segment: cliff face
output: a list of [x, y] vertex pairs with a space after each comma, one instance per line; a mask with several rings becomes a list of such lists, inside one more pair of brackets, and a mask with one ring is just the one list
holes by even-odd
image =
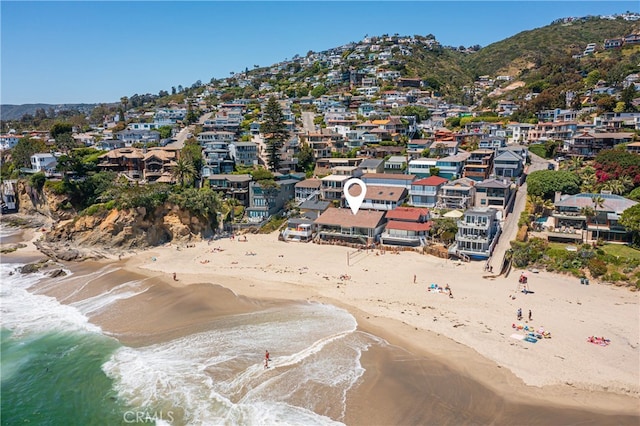
[[18, 198], [19, 212], [27, 215], [40, 214], [52, 219], [53, 225], [51, 230], [46, 232], [39, 246], [42, 251], [56, 258], [55, 254], [80, 249], [88, 250], [123, 249], [139, 249], [171, 242], [196, 241], [213, 234], [213, 230], [207, 220], [193, 216], [188, 212], [168, 202], [151, 211], [141, 208], [122, 210], [115, 209], [81, 217], [75, 210], [66, 208], [69, 204], [67, 198], [53, 193], [45, 188], [39, 192], [26, 182], [22, 181], [18, 185]]
[[45, 187], [40, 191], [33, 187], [26, 180], [19, 180], [17, 183], [16, 194], [18, 209], [19, 213], [28, 215], [39, 214], [43, 215], [55, 221], [62, 220], [72, 219], [78, 213], [73, 209], [65, 209], [64, 207], [69, 205], [66, 195], [57, 195]]
[[183, 211], [173, 205], [164, 204], [148, 214], [145, 208], [141, 208], [125, 210], [115, 210], [91, 216], [79, 216], [72, 220], [58, 222], [51, 231], [46, 233], [45, 242], [68, 242], [85, 247], [132, 249], [158, 245], [173, 241], [187, 241], [198, 240], [213, 233], [208, 223], [199, 218], [190, 216], [188, 212]]

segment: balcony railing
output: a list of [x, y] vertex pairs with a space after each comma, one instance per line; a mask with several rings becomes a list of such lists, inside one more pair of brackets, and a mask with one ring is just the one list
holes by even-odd
[[464, 228], [485, 229], [489, 229], [490, 225], [489, 221], [484, 223], [480, 222], [468, 222], [460, 220], [456, 222], [459, 228]]

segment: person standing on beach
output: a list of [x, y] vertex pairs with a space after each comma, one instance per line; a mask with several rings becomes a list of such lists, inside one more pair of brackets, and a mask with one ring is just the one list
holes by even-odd
[[414, 273], [413, 278], [413, 282], [415, 285], [417, 278], [417, 277]]
[[265, 358], [264, 365], [265, 369], [269, 367], [268, 364], [270, 359], [270, 355], [267, 349], [265, 352]]
[[528, 316], [529, 321], [533, 320], [532, 319], [532, 311], [530, 310], [529, 309]]
[[520, 320], [522, 319], [522, 312], [521, 308], [518, 308], [517, 313], [517, 319]]
[[177, 276], [177, 275], [174, 271], [173, 275], [173, 279], [174, 281], [178, 281]]

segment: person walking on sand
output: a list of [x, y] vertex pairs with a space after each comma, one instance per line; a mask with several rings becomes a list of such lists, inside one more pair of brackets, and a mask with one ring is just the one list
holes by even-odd
[[529, 321], [533, 320], [532, 319], [532, 311], [530, 310], [529, 309], [528, 316]]
[[413, 278], [413, 282], [415, 285], [417, 278], [417, 277], [414, 273]]
[[265, 369], [269, 367], [268, 362], [269, 364], [270, 356], [268, 350], [265, 351], [265, 356], [264, 367]]
[[521, 308], [518, 308], [517, 313], [517, 320], [521, 320], [522, 318], [522, 312]]
[[174, 281], [178, 281], [177, 276], [177, 275], [174, 271], [173, 274], [173, 279]]

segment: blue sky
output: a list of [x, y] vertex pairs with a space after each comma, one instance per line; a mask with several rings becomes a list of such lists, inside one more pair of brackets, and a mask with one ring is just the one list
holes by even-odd
[[638, 1], [473, 1], [469, 2], [457, 1], [357, 1], [353, 2], [333, 1], [258, 1], [135, 2], [127, 1], [93, 2], [15, 2], [2, 0], [0, 4], [1, 26], [0, 104], [43, 103], [90, 103], [118, 101], [122, 96], [171, 90], [172, 86], [189, 86], [199, 79], [207, 83], [212, 77], [222, 78], [255, 65], [265, 66], [311, 50], [319, 51], [361, 39], [366, 35], [398, 34], [402, 35], [433, 34], [444, 45], [487, 45], [525, 30], [543, 26], [560, 17], [620, 13], [639, 10]]

